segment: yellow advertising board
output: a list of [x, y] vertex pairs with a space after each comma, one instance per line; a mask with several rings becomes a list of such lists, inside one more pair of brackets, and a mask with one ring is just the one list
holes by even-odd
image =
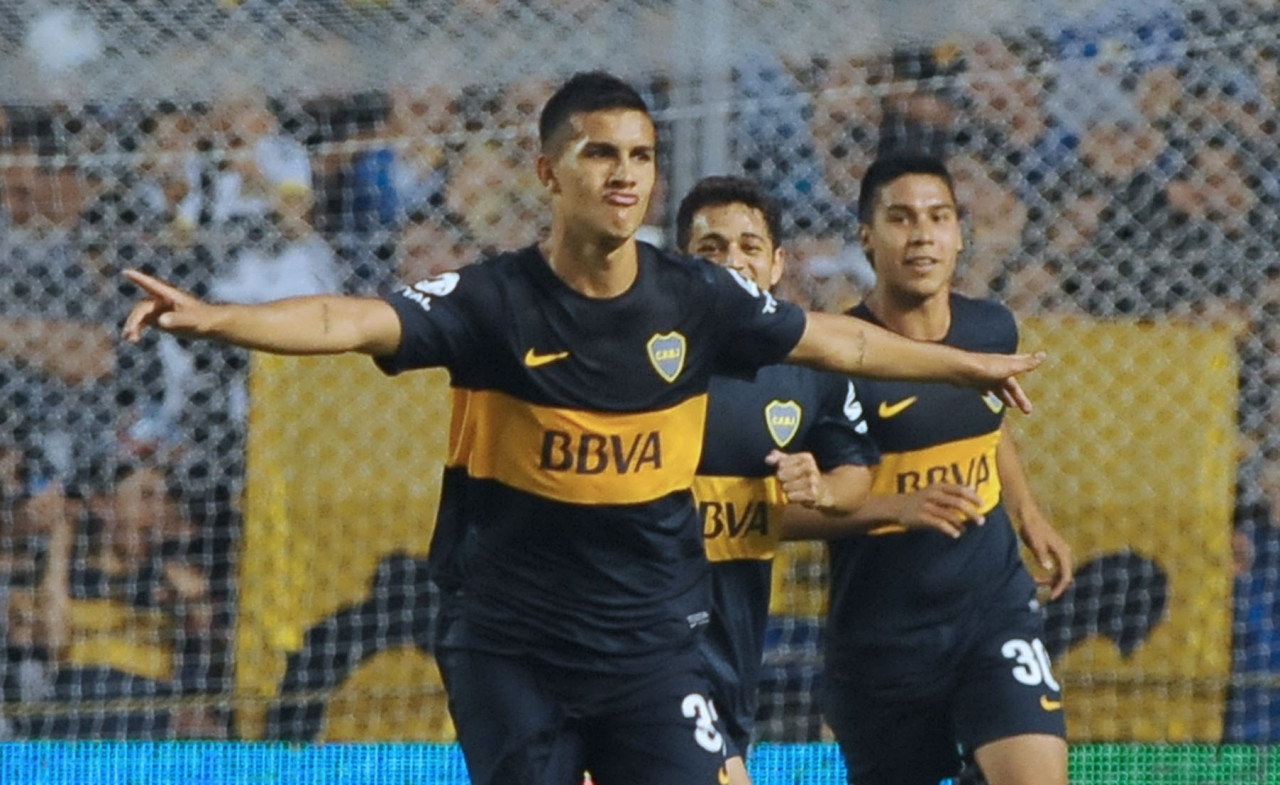
[[1079, 576], [1071, 592], [1049, 615], [1067, 628], [1068, 641], [1054, 668], [1064, 688], [1069, 733], [1077, 741], [1219, 742], [1221, 738], [1224, 695], [1231, 664], [1232, 520], [1237, 451], [1237, 357], [1232, 329], [1175, 322], [1146, 323], [1096, 320], [1066, 316], [1023, 320], [1023, 348], [1048, 350], [1051, 360], [1023, 381], [1036, 406], [1032, 416], [1010, 415], [1017, 442], [1041, 506], [1073, 547]]
[[[245, 739], [263, 738], [270, 705], [279, 698], [292, 655], [297, 660], [311, 630], [349, 618], [349, 610], [371, 600], [381, 565], [426, 557], [435, 519], [449, 424], [447, 374], [441, 371], [415, 372], [388, 379], [365, 357], [288, 358], [254, 353], [250, 376], [251, 409], [247, 444], [246, 493], [239, 568], [236, 646], [237, 732]], [[328, 706], [317, 741], [451, 740], [453, 733], [434, 660], [401, 636], [392, 639], [375, 632], [372, 640], [359, 640], [360, 652], [349, 671], [331, 673], [330, 684], [308, 696]], [[352, 629], [339, 645], [345, 645], [360, 631]]]

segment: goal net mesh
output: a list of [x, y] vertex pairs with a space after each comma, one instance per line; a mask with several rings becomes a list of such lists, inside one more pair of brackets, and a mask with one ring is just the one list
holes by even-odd
[[[737, 172], [759, 179], [784, 204], [791, 263], [778, 293], [814, 309], [840, 311], [856, 303], [873, 278], [856, 238], [857, 184], [876, 153], [910, 148], [945, 154], [956, 178], [966, 232], [958, 289], [1003, 300], [1019, 315], [1025, 348], [1049, 350], [1051, 363], [1025, 381], [1038, 411], [1013, 423], [1038, 498], [1077, 556], [1076, 585], [1047, 608], [1048, 636], [1073, 742], [1280, 742], [1277, 508], [1280, 492], [1280, 132], [1279, 13], [1272, 2], [1093, 1], [1088, 3], [679, 0], [595, 2], [347, 0], [0, 0], [0, 642], [5, 648], [0, 734], [9, 738], [450, 741], [453, 735], [430, 645], [436, 597], [423, 572], [449, 418], [443, 375], [385, 381], [365, 359], [285, 360], [150, 334], [136, 347], [117, 338], [135, 293], [120, 270], [137, 266], [213, 300], [249, 302], [320, 292], [375, 294], [538, 239], [548, 214], [534, 170], [537, 111], [556, 83], [574, 71], [606, 67], [641, 87], [659, 122], [660, 183], [643, 236], [669, 244], [677, 201], [700, 175]], [[823, 545], [801, 542], [777, 558], [757, 736], [766, 743], [827, 741], [818, 706], [827, 570]]]

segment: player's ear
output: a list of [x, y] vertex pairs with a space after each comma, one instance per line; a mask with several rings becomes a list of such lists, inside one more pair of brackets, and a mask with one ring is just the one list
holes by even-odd
[[542, 185], [552, 193], [559, 193], [559, 185], [554, 170], [554, 162], [545, 152], [539, 154], [536, 163], [536, 173], [538, 178]]
[[859, 223], [858, 228], [858, 237], [859, 243], [869, 264], [874, 268], [875, 264], [874, 256], [872, 251], [870, 227], [865, 223]]
[[786, 261], [786, 252], [784, 248], [777, 248], [774, 252], [770, 275], [770, 289], [780, 281], [785, 271]]

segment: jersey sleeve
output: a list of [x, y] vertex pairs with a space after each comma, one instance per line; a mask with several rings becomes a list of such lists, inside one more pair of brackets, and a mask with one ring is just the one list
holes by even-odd
[[761, 367], [781, 363], [798, 343], [805, 329], [805, 315], [803, 310], [794, 304], [780, 300], [731, 269], [708, 265], [714, 296], [713, 323], [718, 331], [719, 343], [716, 355], [716, 373], [749, 378]]
[[813, 454], [820, 469], [825, 472], [843, 465], [871, 466], [880, 463], [879, 449], [870, 435], [863, 408], [852, 380], [833, 374], [824, 374], [820, 407], [817, 417], [807, 436], [805, 448]]
[[980, 325], [989, 337], [991, 351], [1001, 353], [1014, 353], [1018, 351], [1019, 333], [1015, 315], [1006, 305], [994, 300], [974, 301], [980, 318], [974, 320], [975, 324]]
[[1014, 314], [1006, 307], [1001, 306], [1005, 317], [1005, 323], [1006, 347], [1002, 353], [1014, 353], [1018, 351], [1020, 340], [1019, 329]]
[[479, 336], [483, 334], [483, 321], [486, 314], [495, 312], [496, 305], [481, 266], [474, 265], [457, 272], [448, 272], [401, 288], [384, 298], [395, 310], [400, 320], [402, 331], [400, 345], [394, 353], [373, 359], [384, 374], [393, 375], [409, 370], [430, 367], [452, 368], [464, 358], [481, 356]]

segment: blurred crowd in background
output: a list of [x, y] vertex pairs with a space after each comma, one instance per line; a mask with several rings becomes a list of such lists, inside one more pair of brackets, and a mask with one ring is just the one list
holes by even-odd
[[[206, 99], [13, 101], [0, 108], [0, 588], [4, 701], [0, 729], [7, 737], [222, 738], [232, 732], [225, 697], [231, 692], [236, 560], [247, 413], [247, 352], [149, 334], [139, 347], [120, 343], [117, 330], [136, 292], [119, 275], [128, 266], [154, 272], [203, 296], [239, 303], [326, 292], [373, 294], [470, 263], [487, 253], [536, 241], [546, 214], [535, 171], [537, 113], [556, 82], [550, 75], [513, 81], [350, 90], [304, 95], [245, 86]], [[834, 311], [854, 305], [874, 274], [855, 242], [858, 180], [877, 153], [909, 147], [945, 154], [957, 181], [967, 232], [959, 290], [1006, 301], [1020, 316], [1060, 313], [1220, 324], [1237, 330], [1241, 361], [1236, 529], [1235, 683], [1225, 724], [1228, 741], [1280, 741], [1280, 533], [1280, 130], [1280, 11], [1248, 17], [1167, 8], [1119, 31], [1105, 13], [1053, 32], [1031, 30], [869, 56], [790, 56], [762, 46], [741, 47], [732, 60], [727, 151], [733, 170], [759, 179], [784, 203], [792, 259], [779, 293], [813, 308]], [[671, 76], [638, 79], [659, 118], [663, 175], [643, 236], [667, 245], [678, 194], [671, 191], [673, 141], [691, 113], [723, 108], [678, 106]], [[120, 699], [117, 710], [77, 711], [83, 701]]]

